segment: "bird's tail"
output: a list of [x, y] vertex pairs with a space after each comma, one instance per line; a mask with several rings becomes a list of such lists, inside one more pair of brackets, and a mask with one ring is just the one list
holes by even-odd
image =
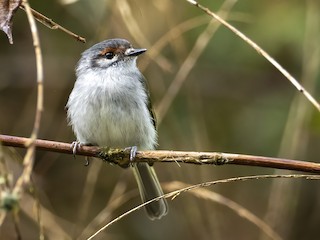
[[[153, 168], [146, 163], [135, 163], [133, 168], [135, 177], [137, 181], [141, 197], [143, 202], [146, 202], [152, 199], [164, 195], [160, 184], [156, 174]], [[145, 208], [150, 219], [154, 220], [155, 219], [159, 219], [167, 214], [168, 210], [168, 205], [166, 199], [160, 199], [157, 201], [155, 201], [145, 206]]]

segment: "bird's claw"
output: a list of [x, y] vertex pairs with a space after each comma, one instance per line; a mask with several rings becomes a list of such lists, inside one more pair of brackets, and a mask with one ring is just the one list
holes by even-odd
[[130, 160], [131, 162], [135, 159], [137, 150], [137, 146], [132, 146], [130, 149]]
[[76, 157], [77, 151], [77, 150], [81, 148], [82, 145], [83, 144], [78, 141], [73, 141], [71, 144], [71, 148], [73, 153], [74, 159]]
[[132, 165], [134, 160], [136, 156], [137, 150], [137, 146], [133, 146], [125, 148], [125, 150], [130, 150], [130, 158], [129, 156], [130, 164]]
[[[78, 149], [79, 149], [84, 145], [80, 142], [78, 141], [74, 141], [71, 143], [71, 147], [74, 159], [76, 158], [76, 156]], [[84, 165], [87, 166], [89, 165], [89, 157], [86, 156], [85, 158], [85, 162], [86, 161]]]

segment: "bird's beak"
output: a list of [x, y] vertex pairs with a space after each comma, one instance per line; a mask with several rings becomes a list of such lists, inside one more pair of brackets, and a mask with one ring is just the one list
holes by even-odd
[[137, 56], [145, 52], [146, 51], [148, 50], [146, 49], [138, 49], [130, 48], [126, 50], [125, 55], [128, 56]]

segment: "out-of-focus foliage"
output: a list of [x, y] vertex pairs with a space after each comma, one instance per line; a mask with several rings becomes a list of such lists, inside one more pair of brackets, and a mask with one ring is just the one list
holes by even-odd
[[[295, 88], [273, 67], [245, 43], [227, 29], [220, 28], [210, 40], [188, 76], [166, 114], [159, 117], [163, 120], [159, 126], [159, 149], [202, 151], [215, 151], [286, 157], [318, 162], [320, 138], [319, 114], [304, 98], [298, 98]], [[30, 6], [88, 40], [86, 45], [61, 32], [52, 30], [38, 24], [44, 58], [45, 88], [44, 109], [39, 138], [69, 142], [75, 139], [67, 122], [64, 107], [75, 81], [74, 68], [82, 52], [95, 43], [105, 39], [119, 37], [129, 39], [135, 47], [148, 48], [147, 54], [139, 58], [139, 65], [149, 82], [153, 104], [157, 111], [168, 88], [199, 37], [211, 20], [209, 16], [205, 17], [186, 32], [169, 34], [159, 54], [150, 56], [153, 49], [162, 37], [180, 24], [203, 15], [201, 11], [185, 1], [147, 0], [126, 1], [82, 0], [64, 6], [60, 1], [31, 1]], [[120, 195], [134, 196], [111, 212], [111, 219], [140, 203], [133, 177], [129, 170], [92, 161], [89, 167], [84, 167], [84, 160], [67, 155], [38, 151], [33, 176], [34, 190], [46, 215], [42, 219], [48, 239], [63, 239], [63, 230], [71, 239], [75, 239], [84, 231], [82, 238], [87, 237], [110, 219], [105, 217], [87, 232], [85, 228], [102, 210], [111, 198], [115, 206]], [[318, 0], [298, 1], [280, 1], [271, 0], [250, 1], [244, 0], [236, 3], [229, 13], [228, 21], [260, 45], [319, 99], [319, 26], [320, 4]], [[265, 235], [256, 227], [225, 207], [187, 194], [182, 194], [173, 201], [169, 201], [170, 211], [168, 216], [159, 221], [150, 222], [143, 211], [136, 212], [106, 230], [96, 239], [264, 239]], [[317, 239], [320, 219], [319, 182], [288, 180], [260, 181], [220, 185], [211, 188], [245, 207], [263, 219], [285, 239]], [[34, 51], [29, 26], [24, 12], [19, 10], [14, 17], [14, 45], [10, 45], [4, 33], [0, 33], [0, 133], [21, 136], [29, 136], [33, 125], [36, 99], [36, 75]], [[192, 184], [226, 177], [272, 173], [274, 170], [239, 166], [207, 167], [166, 164], [157, 164], [156, 168], [161, 182], [168, 182], [177, 180]], [[36, 239], [39, 234], [38, 224], [23, 210], [18, 224], [24, 239]], [[12, 218], [8, 217], [0, 230], [0, 239], [11, 239], [15, 235]], [[200, 1], [216, 13], [224, 1]], [[16, 160], [11, 160], [9, 169], [14, 169], [14, 177], [19, 171], [20, 163]], [[23, 205], [32, 203], [28, 196], [21, 198]], [[16, 150], [15, 155], [24, 155], [24, 150]]]

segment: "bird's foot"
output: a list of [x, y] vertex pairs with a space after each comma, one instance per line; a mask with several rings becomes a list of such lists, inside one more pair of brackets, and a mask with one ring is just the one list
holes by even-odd
[[79, 150], [83, 144], [78, 141], [73, 141], [71, 144], [71, 148], [73, 153], [74, 159], [76, 156], [77, 152], [78, 148]]
[[137, 150], [137, 146], [133, 146], [125, 148], [125, 150], [130, 150], [130, 155], [129, 159], [130, 161], [130, 165], [132, 165], [134, 160], [136, 156]]
[[[74, 141], [71, 143], [71, 147], [73, 154], [74, 159], [76, 159], [76, 156], [77, 152], [84, 144], [78, 141]], [[89, 157], [86, 156], [85, 159], [85, 166], [88, 166], [89, 164]]]

